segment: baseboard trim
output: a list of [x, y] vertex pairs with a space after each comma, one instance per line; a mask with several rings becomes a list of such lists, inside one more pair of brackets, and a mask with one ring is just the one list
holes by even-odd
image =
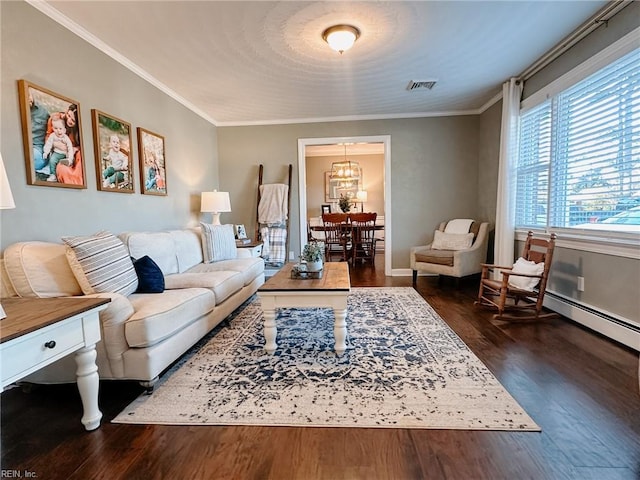
[[570, 319], [575, 322], [585, 326], [637, 351], [640, 351], [640, 327], [633, 321], [596, 309], [595, 307], [579, 303], [562, 295], [555, 292], [547, 291], [545, 295], [544, 306]]
[[[412, 272], [414, 272], [410, 269], [392, 269], [391, 274], [391, 276], [412, 276]], [[418, 276], [434, 276], [438, 274], [434, 274], [422, 272], [418, 272]]]

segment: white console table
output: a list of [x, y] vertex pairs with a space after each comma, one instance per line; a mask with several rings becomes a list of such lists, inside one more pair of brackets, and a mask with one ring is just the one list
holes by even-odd
[[77, 383], [84, 410], [82, 422], [87, 430], [93, 430], [99, 427], [102, 416], [98, 406], [99, 377], [97, 372], [95, 344], [100, 340], [100, 328], [98, 312], [106, 308], [110, 299], [106, 298], [16, 298], [2, 299], [2, 305], [8, 317], [0, 320], [0, 355], [1, 389], [75, 351]]

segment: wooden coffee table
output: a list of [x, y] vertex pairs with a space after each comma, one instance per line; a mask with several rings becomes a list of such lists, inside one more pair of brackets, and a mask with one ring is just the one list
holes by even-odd
[[321, 279], [291, 279], [291, 273], [294, 263], [286, 264], [283, 268], [260, 287], [257, 293], [261, 301], [264, 317], [265, 350], [271, 354], [275, 352], [277, 345], [276, 308], [288, 308], [323, 307], [332, 308], [334, 313], [334, 326], [335, 350], [338, 355], [342, 355], [346, 349], [347, 327], [346, 323], [347, 305], [347, 298], [350, 291], [350, 283], [348, 266], [347, 262], [325, 262]]

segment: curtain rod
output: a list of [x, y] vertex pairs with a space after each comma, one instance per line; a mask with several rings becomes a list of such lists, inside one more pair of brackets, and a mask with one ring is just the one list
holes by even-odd
[[606, 25], [609, 20], [623, 9], [632, 3], [634, 0], [616, 0], [609, 3], [590, 18], [554, 47], [537, 60], [529, 67], [518, 76], [518, 80], [525, 81], [530, 78], [548, 65], [596, 29], [602, 25]]

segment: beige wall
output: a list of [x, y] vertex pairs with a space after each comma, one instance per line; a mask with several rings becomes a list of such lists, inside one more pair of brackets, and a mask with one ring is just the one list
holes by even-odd
[[501, 99], [480, 115], [479, 139], [478, 174], [478, 217], [488, 220], [491, 225], [489, 235], [487, 262], [492, 262], [494, 257], [494, 240], [497, 198], [497, 187], [499, 160], [502, 105]]
[[458, 116], [413, 119], [377, 120], [328, 123], [233, 127], [218, 127], [220, 187], [231, 192], [233, 222], [255, 227], [256, 195], [258, 164], [265, 164], [265, 183], [282, 181], [288, 164], [294, 165], [294, 179], [292, 193], [292, 205], [296, 206], [291, 213], [291, 248], [297, 256], [300, 246], [299, 236], [297, 151], [299, 138], [311, 138], [391, 135], [391, 212], [385, 211], [385, 220], [391, 219], [393, 231], [392, 244], [392, 269], [409, 268], [409, 247], [427, 242], [432, 238], [433, 232], [441, 221], [457, 217], [478, 217], [478, 144], [479, 116]]
[[607, 46], [613, 43], [640, 25], [640, 2], [629, 2], [625, 8], [605, 24], [594, 31], [546, 67], [525, 82], [523, 93], [523, 100], [583, 62], [587, 60]]
[[[24, 2], [0, 2], [1, 22], [1, 131], [0, 146], [16, 204], [16, 209], [0, 211], [1, 249], [14, 242], [24, 240], [59, 241], [62, 235], [89, 234], [103, 228], [118, 233], [129, 230], [152, 230], [181, 227], [195, 223], [199, 218], [199, 193], [218, 186], [216, 128], [148, 83]], [[27, 185], [17, 91], [17, 79], [24, 79], [80, 102], [87, 189], [81, 190]], [[140, 126], [165, 136], [168, 197], [140, 195], [137, 143], [134, 132], [135, 156], [134, 160], [135, 194], [122, 194], [97, 191], [93, 147], [91, 113], [92, 107], [128, 121], [134, 129]]]
[[[333, 212], [340, 212], [336, 200], [327, 201], [325, 196], [326, 188], [326, 173], [330, 171], [333, 162], [343, 161], [343, 156], [314, 156], [305, 158], [306, 168], [307, 218], [321, 216], [321, 204], [330, 204]], [[376, 212], [380, 216], [384, 216], [384, 154], [368, 155], [348, 156], [349, 160], [358, 162], [363, 172], [362, 184], [359, 188], [366, 191], [368, 196], [364, 206], [364, 211]], [[355, 210], [360, 211], [361, 206], [358, 202]]]

